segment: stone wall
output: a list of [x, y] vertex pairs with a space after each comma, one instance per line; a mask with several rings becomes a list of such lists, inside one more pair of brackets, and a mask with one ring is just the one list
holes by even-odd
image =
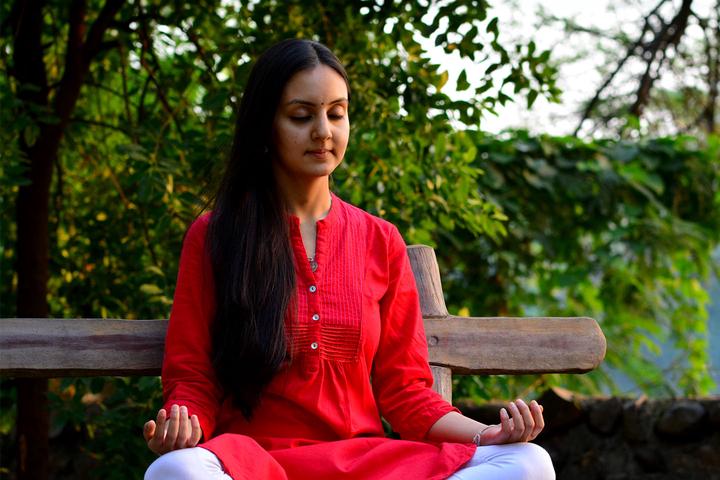
[[[571, 479], [594, 480], [628, 480], [632, 479], [651, 480], [720, 480], [720, 398], [661, 400], [609, 398], [583, 398], [561, 389], [552, 389], [537, 400], [543, 405], [547, 427], [535, 442], [546, 448], [552, 457], [559, 480]], [[498, 410], [504, 405], [500, 403], [491, 403], [481, 406], [459, 404], [463, 413], [484, 423], [498, 423]]]

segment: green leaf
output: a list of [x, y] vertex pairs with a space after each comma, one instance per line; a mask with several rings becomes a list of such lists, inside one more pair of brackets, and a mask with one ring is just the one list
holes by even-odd
[[151, 284], [144, 284], [140, 286], [140, 291], [148, 295], [157, 295], [161, 293], [162, 293], [162, 289], [160, 289], [157, 285]]
[[531, 90], [528, 92], [527, 103], [527, 108], [530, 109], [534, 103], [537, 97], [539, 92], [536, 90]]
[[465, 70], [462, 70], [458, 78], [456, 90], [458, 91], [462, 91], [467, 90], [470, 86], [469, 82], [467, 80], [467, 75]]
[[494, 17], [488, 24], [486, 28], [487, 33], [492, 33], [497, 39], [498, 33], [499, 35], [498, 26], [498, 17]]
[[438, 77], [438, 81], [436, 85], [437, 91], [441, 91], [441, 90], [447, 82], [449, 78], [448, 72], [447, 71], [443, 71]]

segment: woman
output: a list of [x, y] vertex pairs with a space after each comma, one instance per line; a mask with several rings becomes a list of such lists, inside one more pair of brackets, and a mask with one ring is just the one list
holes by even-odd
[[[465, 417], [433, 391], [421, 314], [404, 242], [394, 226], [342, 201], [329, 190], [329, 176], [343, 159], [349, 136], [349, 84], [344, 68], [326, 46], [306, 40], [285, 40], [267, 50], [254, 66], [241, 102], [231, 156], [211, 213], [203, 214], [191, 225], [184, 240], [176, 290], [168, 328], [162, 376], [165, 406], [143, 429], [149, 448], [162, 456], [149, 467], [145, 478], [229, 479], [388, 479], [555, 478], [548, 453], [529, 442], [544, 428], [541, 406], [517, 400], [501, 410], [499, 425], [485, 425]], [[385, 438], [380, 416], [386, 417], [403, 440]]]

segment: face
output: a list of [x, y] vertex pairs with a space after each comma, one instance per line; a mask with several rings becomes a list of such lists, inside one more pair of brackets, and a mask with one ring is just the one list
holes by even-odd
[[295, 74], [286, 85], [273, 122], [273, 165], [277, 174], [285, 175], [295, 178], [299, 177], [314, 178], [330, 175], [342, 160], [347, 146], [349, 134], [348, 99], [348, 90], [343, 77], [330, 67], [322, 65], [310, 69], [301, 71]]

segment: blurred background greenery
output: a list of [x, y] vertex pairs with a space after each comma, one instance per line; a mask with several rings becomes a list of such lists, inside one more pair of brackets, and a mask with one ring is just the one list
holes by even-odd
[[[455, 397], [476, 400], [533, 396], [554, 385], [589, 394], [620, 394], [618, 379], [651, 396], [703, 395], [716, 387], [709, 368], [707, 279], [719, 270], [711, 255], [720, 241], [720, 141], [718, 137], [718, 6], [703, 17], [686, 1], [645, 5], [644, 21], [625, 31], [606, 73], [608, 86], [630, 58], [648, 67], [629, 74], [637, 90], [620, 96], [605, 86], [585, 102], [576, 131], [564, 136], [515, 129], [489, 135], [482, 126], [499, 108], [514, 102], [529, 110], [537, 100], [559, 103], [558, 71], [562, 62], [530, 39], [517, 40], [500, 29], [498, 15], [486, 1], [252, 1], [159, 1], [85, 0], [0, 3], [1, 106], [0, 131], [0, 317], [28, 316], [28, 298], [20, 299], [26, 277], [17, 247], [28, 239], [18, 224], [40, 221], [26, 203], [38, 164], [47, 168], [47, 293], [31, 300], [56, 318], [168, 318], [182, 239], [187, 225], [199, 214], [220, 173], [233, 132], [233, 112], [254, 59], [271, 44], [286, 37], [312, 38], [326, 43], [346, 65], [351, 81], [351, 142], [343, 164], [333, 176], [333, 189], [343, 198], [396, 224], [408, 242], [429, 244], [436, 248], [451, 314], [592, 316], [599, 321], [609, 343], [606, 361], [597, 371], [583, 376], [471, 377], [455, 379]], [[153, 457], [144, 444], [140, 429], [162, 403], [159, 378], [51, 379], [48, 387], [53, 478], [139, 478]], [[3, 472], [8, 473], [14, 465], [18, 381], [1, 379], [0, 428]], [[689, 89], [681, 80], [675, 91], [653, 81], [679, 71], [688, 57], [698, 64], [702, 56], [704, 76]], [[449, 78], [448, 68], [428, 54], [429, 44], [476, 66]], [[568, 37], [583, 29], [569, 20], [563, 26]], [[664, 348], [675, 352], [671, 362], [658, 362]], [[684, 33], [694, 26], [706, 34], [696, 38]]]

